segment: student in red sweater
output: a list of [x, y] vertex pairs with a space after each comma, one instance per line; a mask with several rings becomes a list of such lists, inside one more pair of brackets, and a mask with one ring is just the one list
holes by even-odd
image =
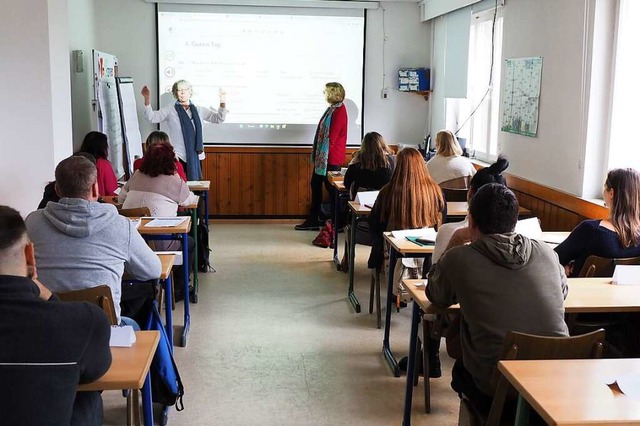
[[[148, 136], [143, 147], [145, 154], [153, 144], [161, 142], [165, 142], [171, 144], [170, 139], [166, 132], [160, 131], [153, 131]], [[182, 165], [180, 161], [176, 159], [176, 171], [182, 180], [186, 182], [187, 180], [186, 174]], [[134, 161], [133, 166], [134, 171], [138, 170], [142, 165], [144, 161], [144, 156], [141, 158], [139, 158]]]
[[345, 91], [342, 85], [336, 82], [331, 82], [326, 84], [324, 92], [326, 100], [330, 105], [321, 118], [316, 131], [311, 159], [314, 164], [314, 169], [310, 183], [312, 192], [311, 211], [307, 219], [301, 224], [295, 226], [295, 230], [319, 230], [322, 224], [319, 218], [322, 199], [322, 187], [323, 183], [331, 195], [333, 190], [327, 178], [327, 171], [338, 171], [345, 160], [348, 120], [346, 108], [343, 103], [345, 96]]
[[117, 180], [112, 165], [108, 159], [109, 148], [108, 147], [107, 136], [103, 133], [95, 131], [91, 131], [86, 135], [79, 152], [85, 152], [91, 154], [96, 159], [97, 179], [100, 196], [111, 196], [118, 195], [114, 192], [118, 187]]

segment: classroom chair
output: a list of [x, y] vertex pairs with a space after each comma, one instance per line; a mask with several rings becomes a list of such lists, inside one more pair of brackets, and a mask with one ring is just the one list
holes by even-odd
[[[505, 339], [500, 360], [588, 359], [601, 358], [605, 339], [605, 331], [601, 329], [584, 335], [567, 337], [555, 337], [539, 336], [511, 331]], [[462, 394], [460, 407], [461, 413], [459, 419], [471, 418], [470, 424], [485, 424], [489, 426], [495, 426], [503, 424], [502, 415], [507, 398], [518, 396], [508, 380], [495, 368], [492, 379], [492, 386], [495, 390], [493, 401], [487, 417], [467, 398]], [[512, 425], [514, 419], [509, 419]]]
[[612, 277], [615, 269], [615, 265], [640, 265], [640, 257], [622, 258], [607, 258], [591, 255], [586, 260], [579, 274], [579, 277]]
[[[56, 293], [62, 302], [87, 302], [95, 304], [103, 310], [107, 316], [111, 325], [117, 325], [117, 317], [115, 311], [114, 304], [110, 288], [106, 285], [101, 285], [95, 287], [65, 292]], [[134, 389], [124, 393], [127, 398], [127, 425], [130, 426], [133, 422], [137, 426], [141, 423], [140, 418], [139, 389]]]
[[[452, 179], [440, 183], [439, 186], [443, 189], [457, 189], [459, 190], [464, 189], [464, 190], [468, 189], [471, 178], [471, 175]], [[465, 199], [460, 201], [466, 201], [466, 196]], [[458, 201], [456, 200], [448, 200], [451, 201]]]
[[72, 417], [73, 407], [80, 375], [79, 367], [76, 362], [55, 364], [27, 363], [0, 363], [0, 375], [2, 382], [0, 389], [0, 417], [2, 424], [11, 425], [34, 426], [46, 426], [69, 425]]
[[151, 215], [150, 211], [148, 207], [141, 207], [139, 208], [119, 209], [118, 211], [120, 215], [127, 217], [150, 217]]

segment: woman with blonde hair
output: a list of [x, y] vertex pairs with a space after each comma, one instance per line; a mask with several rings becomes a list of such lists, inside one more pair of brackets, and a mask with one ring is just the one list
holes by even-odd
[[428, 227], [436, 227], [443, 222], [443, 213], [446, 207], [442, 192], [425, 167], [423, 158], [419, 151], [413, 148], [405, 148], [398, 153], [394, 172], [389, 183], [382, 188], [371, 211], [369, 222], [373, 240], [372, 250], [368, 262], [368, 268], [379, 268], [382, 264], [384, 259], [383, 232], [392, 230], [413, 229]]
[[330, 104], [322, 116], [316, 129], [311, 158], [313, 165], [313, 171], [310, 183], [311, 189], [311, 210], [307, 219], [302, 223], [295, 226], [295, 230], [319, 230], [322, 224], [320, 219], [322, 198], [322, 188], [323, 184], [332, 195], [333, 189], [327, 178], [327, 172], [332, 171], [339, 171], [345, 160], [347, 138], [348, 120], [346, 108], [343, 102], [345, 98], [345, 91], [342, 85], [336, 82], [330, 82], [325, 85], [324, 95], [326, 102]]
[[362, 141], [361, 147], [354, 155], [353, 159], [346, 172], [344, 179], [345, 188], [348, 188], [350, 192], [350, 198], [354, 199], [359, 188], [365, 188], [369, 190], [379, 190], [390, 181], [395, 164], [395, 158], [392, 151], [388, 147], [383, 137], [378, 132], [369, 132], [364, 137]]
[[440, 185], [454, 179], [472, 177], [476, 171], [473, 165], [469, 159], [462, 156], [462, 150], [455, 135], [450, 130], [442, 130], [437, 133], [436, 138], [436, 155], [428, 161], [427, 166], [429, 172], [435, 181]]
[[555, 248], [561, 264], [564, 265], [567, 276], [572, 277], [578, 276], [588, 256], [593, 255], [608, 258], [623, 258], [640, 256], [640, 172], [634, 169], [614, 169], [609, 172], [604, 184], [603, 195], [604, 200], [609, 209], [608, 219], [598, 220], [586, 220], [580, 223], [562, 243]]

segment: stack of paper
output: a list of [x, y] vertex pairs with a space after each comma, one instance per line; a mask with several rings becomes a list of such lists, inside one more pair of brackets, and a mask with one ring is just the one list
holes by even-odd
[[172, 227], [181, 225], [185, 221], [187, 220], [187, 217], [157, 217], [145, 224], [145, 227], [151, 228], [168, 227]]
[[122, 326], [116, 325], [112, 325], [109, 345], [115, 347], [131, 347], [136, 340], [136, 336], [132, 326], [128, 325]]
[[372, 208], [377, 198], [379, 191], [361, 191], [363, 192], [358, 192], [354, 201], [359, 204], [367, 207]]
[[525, 236], [531, 239], [541, 239], [543, 234], [540, 225], [538, 218], [534, 217], [532, 218], [524, 219], [518, 221], [515, 228], [515, 232]]

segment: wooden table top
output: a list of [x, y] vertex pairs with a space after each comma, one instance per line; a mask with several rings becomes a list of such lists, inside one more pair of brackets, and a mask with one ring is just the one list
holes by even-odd
[[498, 368], [528, 402], [543, 418], [549, 425], [585, 425], [640, 424], [640, 404], [638, 400], [622, 394], [616, 386], [610, 386], [606, 384], [616, 378], [632, 374], [640, 375], [640, 359], [590, 359], [584, 360], [499, 361]]
[[397, 238], [393, 237], [391, 232], [384, 232], [384, 239], [391, 244], [396, 251], [401, 254], [430, 254], [434, 252], [435, 245], [421, 246], [410, 241], [405, 238]]
[[191, 191], [208, 191], [210, 188], [210, 181], [206, 181], [202, 180], [204, 181], [187, 181], [187, 185]]
[[156, 227], [152, 228], [145, 225], [153, 219], [155, 218], [141, 218], [141, 223], [138, 229], [139, 233], [145, 235], [156, 235], [173, 234], [188, 233], [190, 229], [191, 223], [191, 217], [187, 216], [180, 216], [176, 218], [183, 218], [185, 219], [181, 224], [177, 226], [167, 227]]
[[101, 378], [94, 382], [77, 386], [79, 391], [119, 390], [124, 389], [141, 389], [143, 385], [158, 344], [160, 335], [158, 331], [136, 331], [136, 341], [130, 348], [116, 347], [111, 347], [112, 363], [109, 369]]
[[171, 272], [172, 268], [174, 264], [176, 255], [174, 254], [157, 254], [161, 262], [161, 274], [159, 278], [162, 280], [164, 280], [168, 278]]
[[[468, 212], [468, 202], [447, 202], [447, 216], [466, 216]], [[531, 216], [532, 212], [526, 208], [519, 206], [519, 216]]]
[[346, 189], [344, 185], [344, 175], [340, 174], [340, 172], [327, 172], [327, 178], [330, 184], [336, 188], [337, 190], [342, 192], [346, 191]]
[[[568, 278], [569, 293], [564, 302], [565, 313], [601, 313], [624, 312], [640, 312], [640, 292], [637, 286], [623, 286], [611, 284], [611, 278]], [[445, 309], [432, 305], [426, 297], [424, 286], [420, 286], [425, 280], [420, 279], [416, 280], [403, 280], [403, 283], [425, 313], [441, 313]], [[453, 305], [445, 310], [455, 310], [459, 309], [459, 305]]]

